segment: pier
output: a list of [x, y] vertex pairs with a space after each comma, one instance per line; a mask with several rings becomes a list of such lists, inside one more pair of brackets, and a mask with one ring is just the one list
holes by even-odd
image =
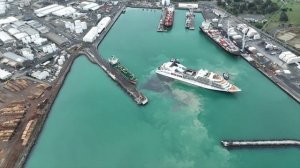
[[265, 147], [299, 147], [300, 149], [300, 141], [296, 140], [290, 140], [286, 139], [288, 140], [262, 140], [244, 141], [227, 141], [225, 140], [221, 141], [221, 143], [224, 147], [229, 148], [240, 148], [245, 147], [243, 148]]
[[166, 12], [164, 7], [163, 6], [161, 16], [159, 22], [157, 30], [157, 32], [163, 32], [167, 31], [164, 26], [165, 18], [165, 12]]
[[95, 64], [99, 65], [110, 78], [114, 81], [131, 97], [132, 97], [135, 102], [139, 105], [144, 105], [148, 103], [148, 99], [142, 93], [137, 90], [135, 86], [126, 79], [118, 72], [114, 69], [112, 67], [104, 58], [99, 55], [97, 49], [93, 47], [89, 48], [86, 48], [80, 53], [86, 55], [90, 60], [92, 62]]
[[186, 15], [185, 28], [190, 30], [194, 30], [195, 28], [194, 24], [195, 16], [195, 15], [192, 8], [191, 7], [187, 13], [186, 11]]
[[93, 44], [85, 44], [84, 47], [79, 53], [80, 54], [86, 55], [92, 63], [96, 64], [101, 68], [102, 68], [107, 75], [114, 81], [139, 105], [144, 105], [148, 103], [148, 99], [140, 92], [136, 89], [136, 86], [131, 83], [126, 79], [118, 72], [110, 66], [110, 65], [100, 54], [97, 48], [117, 20], [126, 8], [126, 6], [123, 6], [112, 19], [108, 26], [107, 26]]

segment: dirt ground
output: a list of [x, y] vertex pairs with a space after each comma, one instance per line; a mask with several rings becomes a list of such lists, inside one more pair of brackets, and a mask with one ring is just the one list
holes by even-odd
[[40, 117], [39, 110], [40, 110], [41, 102], [52, 87], [49, 84], [37, 82], [25, 78], [23, 79], [10, 80], [0, 84], [0, 90], [0, 167], [11, 167], [10, 163], [14, 163], [18, 159], [20, 151], [25, 148], [31, 136], [33, 128]]
[[285, 30], [279, 32], [276, 36], [276, 37], [282, 41], [286, 42], [286, 43], [300, 51], [300, 27], [296, 27], [298, 28], [292, 28]]

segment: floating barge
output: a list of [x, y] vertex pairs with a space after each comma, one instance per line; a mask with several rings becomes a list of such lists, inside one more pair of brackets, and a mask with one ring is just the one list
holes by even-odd
[[300, 141], [296, 140], [262, 140], [244, 141], [229, 141], [223, 140], [225, 141], [221, 141], [221, 143], [224, 147], [229, 148], [239, 148], [246, 147], [244, 148], [255, 147], [289, 147], [287, 146], [296, 147], [300, 147]]

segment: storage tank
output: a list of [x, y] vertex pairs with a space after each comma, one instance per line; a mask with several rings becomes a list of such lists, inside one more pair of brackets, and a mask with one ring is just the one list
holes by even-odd
[[61, 65], [59, 66], [63, 65], [63, 60], [62, 59], [58, 59], [58, 65]]
[[44, 53], [48, 53], [46, 52], [48, 51], [46, 46], [45, 45], [42, 49]]
[[49, 46], [48, 44], [47, 49], [48, 54], [49, 53], [53, 53], [53, 50], [50, 44]]
[[97, 14], [97, 19], [99, 20], [101, 18], [101, 14]]

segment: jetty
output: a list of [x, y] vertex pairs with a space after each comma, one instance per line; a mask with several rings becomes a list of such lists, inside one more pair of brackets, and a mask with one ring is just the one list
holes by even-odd
[[186, 11], [186, 15], [185, 28], [190, 30], [194, 30], [195, 28], [194, 24], [195, 25], [194, 21], [195, 19], [195, 15], [192, 8], [191, 7], [187, 13]]
[[165, 28], [164, 24], [165, 20], [165, 12], [166, 12], [164, 7], [163, 6], [162, 11], [159, 22], [157, 30], [157, 32], [163, 32], [167, 31]]
[[82, 54], [86, 55], [93, 63], [99, 65], [110, 78], [114, 81], [131, 97], [132, 97], [135, 102], [139, 105], [144, 105], [148, 103], [148, 101], [147, 97], [137, 90], [135, 85], [131, 83], [126, 79], [117, 71], [100, 55], [98, 53], [97, 49], [93, 47], [89, 48], [85, 48], [82, 52]]
[[86, 55], [91, 62], [98, 65], [99, 67], [103, 69], [106, 74], [114, 81], [139, 105], [144, 105], [148, 103], [148, 98], [136, 89], [136, 86], [131, 83], [120, 74], [119, 72], [112, 68], [108, 61], [103, 58], [98, 50], [99, 45], [111, 29], [111, 28], [126, 8], [126, 6], [123, 6], [117, 13], [106, 28], [95, 41], [93, 44], [86, 44], [82, 47], [85, 49], [83, 49], [78, 53], [81, 54]]
[[296, 140], [291, 140], [288, 139], [284, 140], [261, 140], [243, 141], [227, 141], [225, 140], [221, 141], [221, 143], [224, 147], [229, 148], [240, 148], [245, 147], [243, 148], [256, 147], [289, 147], [287, 146], [294, 147], [300, 147], [300, 141]]

